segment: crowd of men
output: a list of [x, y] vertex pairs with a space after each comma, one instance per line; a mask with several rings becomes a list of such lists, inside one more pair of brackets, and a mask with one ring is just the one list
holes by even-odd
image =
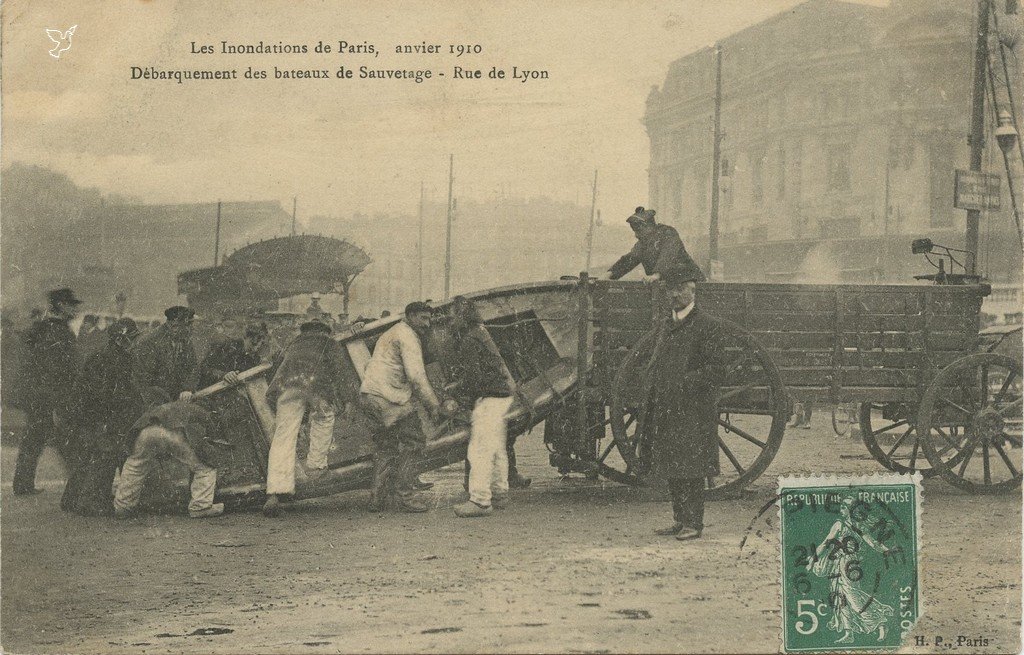
[[[18, 382], [17, 404], [27, 413], [27, 430], [21, 441], [13, 484], [15, 495], [35, 494], [36, 462], [49, 439], [67, 464], [68, 480], [61, 502], [62, 509], [88, 515], [133, 516], [139, 505], [146, 478], [162, 458], [176, 459], [191, 472], [189, 516], [203, 518], [223, 514], [224, 505], [214, 502], [218, 469], [226, 443], [216, 407], [195, 391], [220, 381], [232, 386], [241, 382], [240, 373], [272, 360], [266, 398], [276, 417], [267, 463], [265, 516], [275, 517], [296, 491], [296, 451], [301, 425], [309, 423], [309, 446], [301, 473], [313, 480], [328, 469], [336, 412], [346, 404], [343, 367], [330, 322], [312, 312], [282, 353], [269, 353], [267, 325], [227, 320], [222, 325], [224, 334], [200, 361], [191, 338], [195, 312], [180, 305], [165, 310], [166, 322], [142, 336], [133, 319], [120, 318], [101, 331], [106, 340], [83, 359], [82, 337], [71, 329], [81, 303], [69, 288], [51, 291], [48, 310], [26, 334], [27, 353]], [[484, 517], [509, 505], [509, 488], [530, 484], [516, 471], [505, 418], [517, 394], [516, 384], [472, 301], [460, 295], [448, 306], [451, 353], [447, 360], [449, 387], [435, 389], [426, 372], [425, 349], [429, 343], [434, 310], [424, 302], [409, 303], [402, 318], [379, 337], [360, 381], [358, 405], [373, 424], [375, 452], [369, 509], [423, 512], [429, 508], [418, 496], [432, 486], [417, 477], [430, 427], [462, 409], [471, 412], [471, 434], [467, 453], [466, 501], [453, 507], [457, 517]], [[723, 366], [718, 324], [695, 307], [695, 283], [705, 279], [672, 227], [656, 224], [653, 211], [640, 207], [627, 219], [637, 236], [637, 245], [610, 268], [609, 277], [615, 280], [642, 264], [646, 281], [663, 281], [673, 310], [661, 325], [651, 366], [653, 381], [651, 420], [655, 469], [668, 481], [673, 500], [674, 523], [658, 533], [693, 540], [703, 529], [703, 485], [706, 477], [718, 473], [715, 400]]]

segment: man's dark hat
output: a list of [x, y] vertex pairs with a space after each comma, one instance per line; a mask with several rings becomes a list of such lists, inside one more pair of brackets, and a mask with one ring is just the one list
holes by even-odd
[[248, 323], [245, 329], [245, 336], [250, 338], [265, 337], [269, 335], [269, 331], [267, 325], [261, 322]]
[[646, 209], [642, 206], [638, 206], [633, 214], [626, 219], [630, 225], [641, 224], [645, 224], [654, 225], [656, 210]]
[[415, 301], [408, 304], [405, 308], [404, 312], [406, 316], [419, 313], [432, 313], [433, 309], [427, 303], [419, 301]]
[[51, 306], [55, 306], [59, 303], [64, 303], [77, 305], [82, 304], [82, 301], [77, 298], [72, 289], [64, 287], [50, 291], [48, 295], [48, 299]]
[[191, 308], [183, 306], [173, 306], [165, 310], [164, 314], [168, 321], [183, 320], [181, 319], [188, 320], [194, 318], [195, 312]]
[[126, 336], [130, 339], [136, 338], [140, 331], [135, 321], [129, 318], [120, 318], [107, 328], [109, 340], [112, 341], [119, 337]]
[[670, 269], [661, 275], [661, 279], [665, 284], [670, 285], [680, 284], [688, 282], [703, 282], [707, 279], [701, 270], [695, 265], [686, 265]]
[[319, 319], [314, 319], [300, 324], [300, 333], [321, 332], [327, 334], [331, 334], [332, 330], [331, 326]]

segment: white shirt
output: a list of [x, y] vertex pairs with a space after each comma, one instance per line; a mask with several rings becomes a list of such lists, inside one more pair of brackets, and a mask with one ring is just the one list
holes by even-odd
[[382, 335], [377, 342], [370, 361], [365, 369], [360, 392], [378, 395], [395, 404], [402, 405], [409, 403], [415, 390], [417, 396], [430, 405], [437, 405], [438, 401], [427, 377], [424, 364], [422, 348], [419, 337], [411, 326], [403, 321], [396, 324]]
[[674, 310], [673, 315], [674, 321], [677, 323], [682, 322], [692, 311], [695, 305], [692, 301], [689, 305], [681, 310]]

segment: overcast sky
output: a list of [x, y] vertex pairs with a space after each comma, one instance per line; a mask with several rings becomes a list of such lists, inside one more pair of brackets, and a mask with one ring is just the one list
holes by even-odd
[[[3, 160], [45, 165], [67, 174], [78, 183], [155, 202], [271, 199], [290, 207], [293, 194], [299, 197], [299, 221], [311, 214], [415, 210], [421, 179], [437, 201], [446, 194], [448, 153], [455, 153], [456, 196], [486, 199], [504, 186], [520, 197], [543, 195], [587, 203], [594, 168], [600, 169], [600, 207], [618, 215], [647, 199], [648, 140], [640, 121], [650, 87], [663, 82], [670, 61], [798, 4], [795, 0], [541, 2], [171, 2], [164, 0], [94, 3], [77, 1], [9, 0], [3, 3]], [[166, 69], [235, 68], [242, 74], [249, 65], [274, 72], [272, 67], [335, 70], [339, 67], [427, 68], [447, 75], [418, 84], [408, 81], [332, 80], [188, 82], [130, 80], [132, 66]], [[336, 46], [338, 40], [373, 43], [381, 55], [220, 55], [220, 42], [307, 44], [311, 49], [321, 39]], [[451, 79], [453, 67], [548, 69], [550, 79], [528, 82]], [[435, 44], [480, 44], [483, 54], [456, 58], [450, 55], [395, 55], [395, 45], [425, 41]], [[45, 28], [65, 29], [77, 24], [70, 49], [55, 60]], [[190, 42], [214, 45], [217, 55], [190, 55]]]

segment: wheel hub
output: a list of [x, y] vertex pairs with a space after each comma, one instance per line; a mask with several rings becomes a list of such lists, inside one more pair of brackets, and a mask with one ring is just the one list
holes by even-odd
[[974, 422], [977, 434], [980, 439], [991, 442], [999, 439], [1004, 431], [1004, 420], [995, 409], [990, 408], [986, 408], [976, 414]]

